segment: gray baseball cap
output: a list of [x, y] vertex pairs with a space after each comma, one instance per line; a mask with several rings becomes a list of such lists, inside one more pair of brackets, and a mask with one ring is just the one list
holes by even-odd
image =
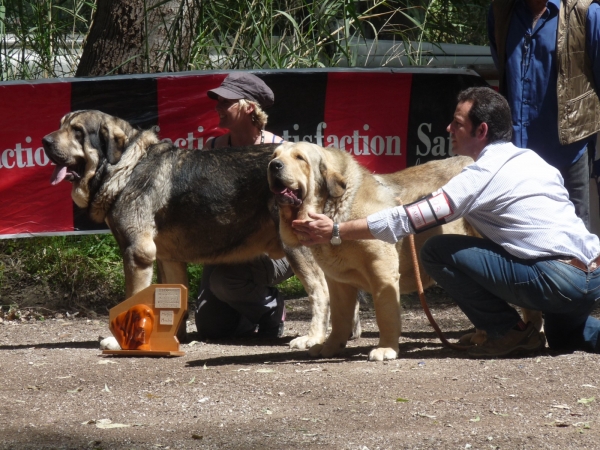
[[265, 109], [273, 105], [274, 101], [274, 95], [272, 91], [261, 79], [254, 75], [246, 72], [232, 72], [225, 78], [220, 87], [207, 91], [208, 97], [215, 100], [220, 96], [224, 98], [232, 100], [241, 99], [247, 99], [255, 102], [259, 104], [261, 108]]

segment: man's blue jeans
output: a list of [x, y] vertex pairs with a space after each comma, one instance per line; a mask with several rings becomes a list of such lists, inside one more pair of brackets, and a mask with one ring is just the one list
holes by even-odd
[[487, 331], [489, 337], [496, 338], [505, 335], [520, 319], [520, 315], [511, 305], [542, 311], [544, 315], [544, 328], [550, 348], [564, 350], [582, 350], [600, 352], [600, 321], [589, 316], [595, 304], [600, 298], [600, 268], [588, 273], [567, 264], [551, 259], [525, 260], [514, 257], [497, 244], [485, 239], [459, 235], [440, 235], [429, 238], [420, 251], [421, 260], [428, 274], [454, 299], [476, 328]]

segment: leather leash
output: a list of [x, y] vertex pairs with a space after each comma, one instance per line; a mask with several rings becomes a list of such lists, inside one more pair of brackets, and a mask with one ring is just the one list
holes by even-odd
[[427, 304], [422, 283], [421, 280], [419, 267], [414, 238], [412, 234], [408, 236], [410, 245], [418, 291], [420, 302], [423, 309], [431, 325], [434, 329], [439, 339], [445, 346], [458, 351], [465, 351], [470, 347], [468, 346], [460, 345], [449, 342], [445, 337], [431, 314]]

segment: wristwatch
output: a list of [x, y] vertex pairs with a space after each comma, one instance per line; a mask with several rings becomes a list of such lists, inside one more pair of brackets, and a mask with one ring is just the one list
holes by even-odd
[[333, 223], [333, 228], [332, 237], [330, 241], [331, 245], [340, 245], [342, 242], [339, 232], [339, 224], [336, 222]]

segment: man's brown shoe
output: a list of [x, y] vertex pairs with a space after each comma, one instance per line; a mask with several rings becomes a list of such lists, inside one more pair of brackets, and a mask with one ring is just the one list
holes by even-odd
[[525, 353], [539, 350], [545, 346], [545, 340], [530, 321], [525, 330], [519, 331], [512, 329], [507, 332], [503, 337], [495, 339], [488, 338], [483, 344], [472, 347], [468, 349], [468, 354], [473, 357], [480, 358], [491, 358], [502, 357], [517, 353]]

